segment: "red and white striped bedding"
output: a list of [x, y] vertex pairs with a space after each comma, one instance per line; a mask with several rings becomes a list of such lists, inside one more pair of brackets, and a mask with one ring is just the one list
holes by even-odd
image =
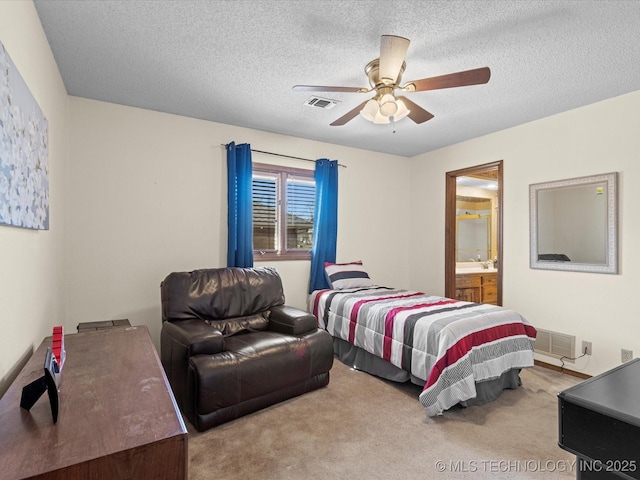
[[491, 380], [514, 368], [518, 369], [533, 366], [533, 353], [536, 331], [520, 314], [506, 308], [485, 304], [478, 304], [429, 295], [419, 292], [375, 286], [368, 288], [314, 291], [309, 298], [309, 310], [318, 320], [318, 324], [331, 334], [386, 360], [426, 382], [419, 399], [430, 416], [437, 415], [456, 404], [476, 397], [476, 382]]

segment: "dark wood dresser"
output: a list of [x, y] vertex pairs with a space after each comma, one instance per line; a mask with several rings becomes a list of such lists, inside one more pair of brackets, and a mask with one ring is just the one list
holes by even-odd
[[83, 479], [102, 480], [133, 479], [183, 480], [187, 478], [187, 432], [147, 328], [140, 326], [112, 328], [65, 335], [66, 361], [62, 370], [59, 391], [59, 413], [57, 423], [53, 422], [47, 394], [43, 395], [28, 412], [19, 406], [23, 386], [43, 375], [43, 366], [47, 347], [51, 345], [51, 337], [45, 338], [0, 402], [0, 478], [7, 480], [31, 478], [69, 480]]
[[585, 381], [558, 394], [559, 408], [559, 446], [577, 456], [576, 471], [577, 479], [585, 480], [592, 479], [640, 479], [640, 357], [586, 381]]

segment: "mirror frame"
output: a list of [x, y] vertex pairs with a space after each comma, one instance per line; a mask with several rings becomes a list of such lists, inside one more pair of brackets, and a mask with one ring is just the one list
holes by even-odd
[[[530, 219], [530, 268], [535, 269], [570, 271], [597, 273], [618, 274], [617, 242], [617, 172], [535, 184], [529, 185]], [[606, 263], [598, 264], [540, 261], [538, 259], [538, 191], [553, 189], [571, 186], [584, 185], [607, 182], [607, 248]]]

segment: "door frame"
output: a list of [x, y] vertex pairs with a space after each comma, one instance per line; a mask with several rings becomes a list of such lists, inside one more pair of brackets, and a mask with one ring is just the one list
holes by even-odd
[[498, 209], [497, 218], [497, 257], [498, 261], [497, 284], [497, 304], [502, 306], [503, 260], [503, 160], [497, 161], [465, 168], [454, 171], [446, 172], [445, 222], [445, 297], [455, 298], [456, 284], [456, 259], [455, 255], [456, 241], [456, 205], [457, 177], [478, 173], [489, 170], [497, 170], [497, 179], [498, 183], [497, 198]]

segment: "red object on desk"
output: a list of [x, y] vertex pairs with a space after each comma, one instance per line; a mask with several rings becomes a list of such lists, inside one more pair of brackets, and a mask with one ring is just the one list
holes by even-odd
[[58, 363], [60, 370], [62, 369], [65, 360], [66, 354], [64, 347], [64, 341], [63, 326], [53, 326], [52, 347], [52, 351]]

